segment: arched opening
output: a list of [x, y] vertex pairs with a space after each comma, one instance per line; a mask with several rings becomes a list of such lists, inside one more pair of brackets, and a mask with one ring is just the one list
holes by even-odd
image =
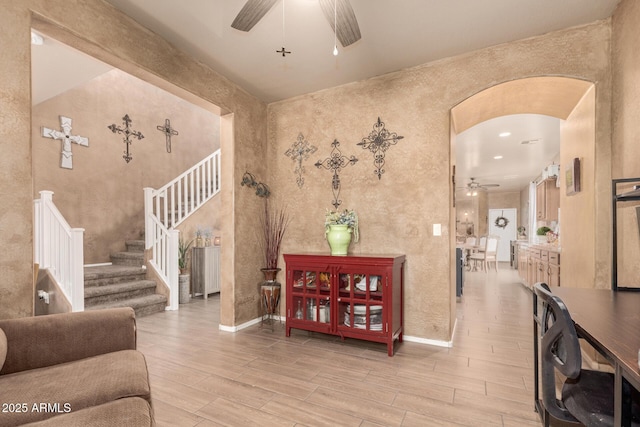
[[[32, 21], [32, 28], [64, 44], [105, 63], [179, 98], [184, 101], [219, 117], [219, 147], [230, 163], [234, 145], [233, 124], [233, 114], [206, 100], [138, 66], [131, 62], [118, 58], [100, 47], [90, 43], [65, 29], [53, 24], [44, 18], [34, 14]], [[233, 213], [231, 200], [233, 191], [232, 186], [223, 184], [221, 193], [217, 197], [221, 199], [219, 216], [220, 224], [216, 234], [222, 236], [222, 242], [231, 242], [233, 238]], [[221, 305], [224, 309], [225, 322], [232, 322], [234, 308], [232, 303], [224, 303], [223, 298], [230, 298], [234, 290], [229, 286], [225, 286], [221, 292]], [[228, 252], [232, 249], [231, 245], [222, 246], [222, 270], [233, 270], [229, 265], [234, 261], [232, 257]], [[223, 164], [221, 182], [232, 183], [233, 168], [231, 163]], [[191, 240], [194, 226], [184, 232], [185, 239]], [[232, 273], [227, 279], [224, 283], [233, 283]], [[140, 99], [141, 104], [145, 101]]]
[[[570, 286], [598, 287], [598, 279], [595, 270], [596, 260], [605, 256], [598, 254], [596, 226], [597, 187], [596, 160], [596, 148], [595, 85], [591, 82], [574, 78], [553, 76], [549, 77], [534, 77], [504, 82], [478, 92], [451, 109], [451, 167], [455, 172], [456, 146], [456, 135], [484, 121], [507, 115], [520, 114], [537, 114], [561, 118], [560, 135], [560, 219], [562, 260], [561, 277]], [[575, 158], [581, 158], [582, 186], [580, 193], [569, 195], [565, 189], [565, 168]], [[455, 208], [449, 225], [453, 231], [456, 225]], [[452, 233], [452, 249], [455, 244], [455, 233]], [[452, 200], [456, 190], [452, 184]], [[451, 283], [456, 284], [454, 275]]]

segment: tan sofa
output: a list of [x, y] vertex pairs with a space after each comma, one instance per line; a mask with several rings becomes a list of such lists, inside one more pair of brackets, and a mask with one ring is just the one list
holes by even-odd
[[136, 325], [133, 308], [115, 309], [70, 313], [6, 320], [0, 320], [0, 426], [28, 425], [33, 426], [154, 426], [147, 366], [143, 354], [136, 350]]

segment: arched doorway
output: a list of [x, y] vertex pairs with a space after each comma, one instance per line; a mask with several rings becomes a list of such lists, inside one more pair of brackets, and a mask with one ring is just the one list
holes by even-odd
[[[457, 134], [479, 123], [501, 116], [515, 114], [542, 114], [562, 119], [560, 153], [561, 205], [561, 241], [563, 256], [562, 260], [561, 277], [577, 286], [588, 287], [599, 287], [599, 278], [608, 277], [608, 268], [605, 275], [596, 272], [597, 259], [608, 259], [608, 245], [601, 244], [609, 235], [596, 232], [597, 207], [604, 201], [597, 191], [597, 184], [608, 179], [605, 172], [597, 172], [597, 163], [607, 159], [596, 159], [597, 147], [595, 105], [595, 84], [578, 78], [555, 77], [533, 77], [505, 82], [483, 90], [468, 98], [451, 109], [451, 153], [452, 169], [455, 164], [456, 152], [455, 139]], [[564, 189], [564, 166], [575, 157], [582, 159], [583, 187], [580, 193], [568, 197]], [[451, 222], [451, 229], [455, 229], [455, 222]]]

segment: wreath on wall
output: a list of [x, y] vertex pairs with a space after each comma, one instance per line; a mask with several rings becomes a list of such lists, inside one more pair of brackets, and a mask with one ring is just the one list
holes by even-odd
[[495, 225], [500, 228], [506, 228], [509, 222], [509, 220], [503, 216], [498, 216], [495, 221]]

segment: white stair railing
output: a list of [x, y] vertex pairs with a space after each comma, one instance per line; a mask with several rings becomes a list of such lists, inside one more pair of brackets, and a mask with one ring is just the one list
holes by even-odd
[[40, 191], [40, 199], [34, 200], [34, 262], [38, 264], [40, 269], [48, 269], [72, 307], [72, 311], [84, 311], [84, 279], [83, 228], [71, 228], [52, 201], [53, 191]]
[[144, 188], [145, 212], [145, 249], [151, 249], [150, 265], [154, 268], [159, 277], [169, 287], [170, 293], [168, 310], [178, 310], [178, 253], [179, 231], [174, 229], [177, 226], [220, 191], [220, 150], [218, 150], [164, 186], [159, 189]]

